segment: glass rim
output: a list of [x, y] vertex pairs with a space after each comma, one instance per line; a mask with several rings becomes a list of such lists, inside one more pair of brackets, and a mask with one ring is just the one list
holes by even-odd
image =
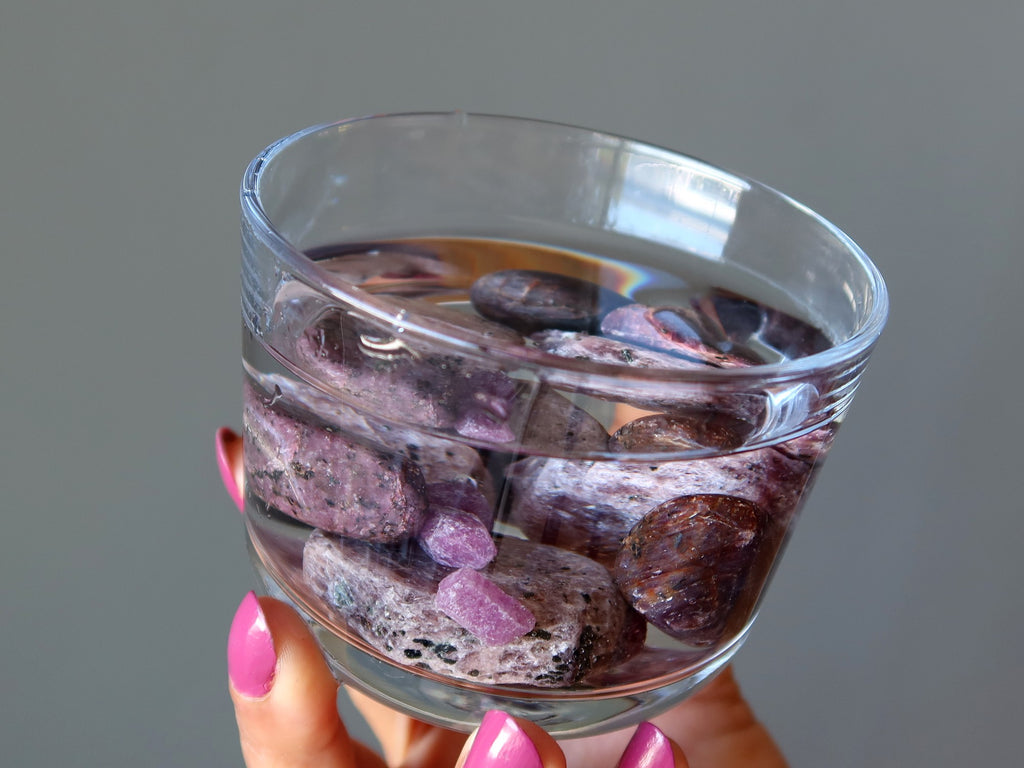
[[[394, 325], [399, 316], [403, 332], [457, 348], [460, 354], [485, 355], [493, 363], [515, 368], [525, 367], [556, 375], [558, 382], [604, 381], [617, 383], [703, 385], [739, 391], [749, 386], [792, 382], [852, 364], [870, 352], [886, 324], [889, 308], [888, 292], [882, 274], [864, 251], [842, 230], [804, 204], [763, 183], [679, 151], [640, 140], [570, 124], [539, 119], [458, 111], [380, 113], [309, 126], [272, 142], [247, 165], [239, 190], [243, 216], [282, 263], [308, 286], [373, 319]], [[697, 369], [631, 368], [615, 364], [565, 358], [525, 345], [481, 345], [481, 337], [473, 331], [448, 324], [440, 333], [435, 319], [418, 316], [387, 297], [366, 292], [354, 285], [345, 283], [295, 246], [276, 226], [259, 199], [262, 168], [285, 149], [313, 135], [359, 123], [378, 120], [451, 119], [494, 121], [551, 127], [625, 142], [635, 149], [652, 151], [684, 160], [767, 193], [792, 207], [834, 237], [863, 271], [871, 290], [870, 303], [863, 323], [851, 337], [820, 352], [780, 362], [737, 368], [716, 368], [708, 366]]]

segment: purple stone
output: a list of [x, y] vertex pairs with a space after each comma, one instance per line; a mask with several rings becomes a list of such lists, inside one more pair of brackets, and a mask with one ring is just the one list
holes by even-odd
[[814, 326], [792, 315], [756, 302], [740, 295], [721, 289], [713, 289], [709, 293], [694, 299], [686, 312], [701, 319], [702, 326], [726, 344], [732, 343], [735, 349], [760, 349], [762, 358], [772, 358], [768, 362], [802, 357], [823, 351], [833, 346], [827, 336]]
[[443, 579], [438, 586], [435, 604], [443, 612], [488, 645], [504, 645], [524, 635], [535, 627], [536, 621], [530, 610], [517, 600], [509, 595], [484, 575], [469, 568], [461, 568]]
[[605, 450], [608, 438], [607, 432], [599, 420], [552, 388], [542, 385], [532, 393], [524, 393], [516, 403], [516, 408], [522, 411], [512, 418], [518, 422], [525, 422], [522, 431], [522, 443], [525, 448], [548, 454], [560, 454], [591, 451], [598, 452]]
[[638, 303], [615, 309], [605, 317], [601, 325], [601, 333], [605, 336], [718, 367], [746, 367], [757, 361], [740, 352], [719, 332], [715, 333], [714, 324], [704, 322], [704, 316], [688, 307], [649, 307]]
[[412, 428], [398, 427], [361, 412], [295, 379], [273, 374], [262, 374], [253, 379], [264, 392], [273, 392], [275, 401], [293, 411], [314, 414], [310, 418], [356, 442], [377, 448], [383, 452], [402, 456], [419, 465], [427, 482], [464, 481], [475, 484], [487, 499], [493, 499], [495, 494], [491, 478], [477, 450], [465, 444]]
[[507, 443], [515, 439], [515, 434], [507, 423], [512, 410], [516, 394], [516, 383], [503, 373], [496, 370], [479, 370], [468, 374], [459, 381], [458, 409], [459, 415], [455, 422], [455, 430], [463, 436], [488, 442]]
[[307, 329], [295, 344], [300, 361], [325, 384], [339, 391], [348, 402], [371, 414], [389, 417], [399, 412], [410, 425], [450, 428], [456, 419], [459, 396], [455, 382], [465, 374], [461, 358], [439, 354], [426, 354], [422, 349], [413, 354], [391, 331], [372, 325], [367, 321], [339, 311], [330, 311]]
[[[766, 398], [761, 395], [742, 393], [732, 395], [708, 393], [696, 388], [670, 387], [660, 382], [631, 382], [627, 385], [620, 386], [602, 381], [598, 383], [574, 383], [574, 390], [601, 399], [629, 404], [644, 410], [669, 412], [712, 409], [754, 424], [759, 423], [765, 410]], [[711, 365], [693, 359], [647, 348], [620, 340], [585, 334], [560, 331], [544, 331], [531, 335], [531, 340], [543, 351], [557, 356], [642, 370], [654, 369], [677, 370], [707, 370]], [[736, 358], [733, 367], [748, 365]]]
[[493, 412], [480, 408], [468, 408], [455, 420], [454, 429], [461, 435], [468, 438], [488, 443], [504, 444], [512, 442], [515, 438], [515, 434], [505, 421], [495, 416]]
[[489, 531], [492, 526], [494, 518], [494, 511], [486, 496], [471, 478], [463, 477], [450, 479], [437, 482], [432, 482], [427, 485], [427, 495], [430, 507], [448, 507], [470, 513], [476, 516]]
[[595, 328], [602, 313], [627, 301], [622, 296], [593, 282], [556, 273], [534, 270], [513, 269], [494, 272], [481, 277], [474, 282], [470, 292], [470, 298], [474, 307], [481, 315], [525, 333], [551, 328], [570, 330], [587, 330]]
[[722, 493], [736, 496], [756, 504], [773, 518], [773, 525], [783, 530], [798, 507], [813, 468], [805, 461], [793, 458], [772, 447], [753, 451], [701, 459], [653, 462], [586, 461], [531, 457], [516, 462], [507, 470], [512, 489], [511, 519], [530, 539], [576, 551], [608, 565], [615, 558], [619, 545], [629, 530], [657, 505], [681, 495]]
[[272, 507], [307, 524], [347, 536], [375, 542], [394, 542], [413, 535], [419, 527], [427, 505], [425, 481], [419, 467], [402, 456], [381, 451], [347, 439], [341, 433], [286, 409], [283, 401], [275, 402], [247, 384], [244, 396], [244, 458], [248, 488]]
[[495, 370], [481, 370], [472, 372], [460, 382], [461, 397], [473, 405], [472, 407], [482, 409], [493, 414], [496, 418], [504, 420], [509, 417], [513, 401], [516, 395], [516, 383], [502, 372]]
[[341, 249], [330, 247], [308, 251], [307, 255], [332, 276], [357, 286], [396, 281], [406, 285], [410, 282], [415, 282], [421, 290], [423, 285], [429, 286], [460, 279], [464, 276], [459, 269], [452, 264], [440, 260], [432, 250], [408, 244], [396, 245], [383, 243], [370, 245], [371, 251], [364, 245]]
[[447, 567], [477, 569], [485, 567], [495, 557], [496, 547], [488, 529], [475, 514], [457, 509], [431, 506], [419, 531], [418, 539], [422, 549], [436, 562]]

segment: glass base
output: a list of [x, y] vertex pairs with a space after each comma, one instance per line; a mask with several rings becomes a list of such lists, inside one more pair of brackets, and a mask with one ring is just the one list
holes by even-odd
[[498, 709], [514, 716], [535, 722], [557, 738], [577, 738], [620, 730], [650, 719], [682, 701], [709, 681], [731, 660], [749, 634], [753, 618], [735, 640], [683, 678], [645, 690], [615, 691], [569, 691], [557, 696], [511, 688], [505, 693], [492, 687], [485, 690], [464, 687], [457, 683], [440, 681], [416, 671], [405, 669], [368, 653], [331, 631], [305, 609], [297, 597], [286, 592], [268, 569], [249, 538], [250, 557], [264, 593], [290, 605], [304, 618], [317, 640], [336, 679], [383, 704], [423, 722], [467, 733], [477, 728], [487, 710]]

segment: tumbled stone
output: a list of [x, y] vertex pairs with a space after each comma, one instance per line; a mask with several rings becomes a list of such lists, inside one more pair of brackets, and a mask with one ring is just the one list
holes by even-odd
[[247, 384], [244, 395], [244, 456], [247, 488], [270, 506], [307, 524], [341, 534], [374, 542], [393, 542], [414, 534], [419, 527], [427, 505], [425, 481], [418, 466], [404, 457], [374, 449], [347, 439], [340, 433], [308, 418], [301, 418]]
[[546, 688], [572, 686], [593, 670], [599, 670], [640, 650], [645, 623], [627, 605], [606, 568], [579, 555], [515, 538], [497, 536], [498, 555], [482, 572], [507, 595], [522, 603], [535, 616], [535, 628], [505, 645], [490, 646], [437, 608], [434, 598], [439, 584], [451, 571], [432, 560], [414, 542], [400, 547], [375, 546], [315, 531], [305, 545], [303, 558], [304, 578], [314, 593], [329, 603], [342, 621], [368, 645], [392, 661], [478, 683], [532, 685]]
[[466, 567], [476, 569], [485, 567], [495, 556], [496, 548], [489, 530], [477, 515], [459, 509], [430, 506], [418, 533], [418, 541], [425, 552], [437, 563], [454, 568]]
[[812, 465], [826, 456], [834, 440], [838, 425], [830, 424], [799, 437], [779, 444], [775, 446], [778, 450], [791, 458], [798, 459]]
[[440, 581], [434, 604], [444, 613], [487, 645], [505, 645], [524, 635], [535, 627], [536, 620], [527, 607], [509, 595], [484, 575], [470, 568], [460, 568]]
[[[501, 444], [510, 442], [517, 436], [507, 422], [517, 393], [517, 383], [499, 370], [482, 368], [460, 356], [430, 349], [425, 341], [403, 336], [394, 329], [380, 329], [364, 320], [332, 310], [304, 332], [296, 345], [298, 355], [307, 368], [326, 385], [337, 390], [342, 398], [365, 413], [384, 418], [396, 418], [397, 413], [409, 425], [453, 430], [464, 437], [485, 442]], [[450, 312], [466, 319], [468, 326], [485, 321]]]
[[423, 290], [422, 285], [452, 280], [461, 276], [461, 271], [450, 263], [440, 260], [434, 250], [409, 243], [352, 244], [343, 250], [336, 246], [308, 251], [307, 255], [332, 277], [359, 286], [398, 281], [406, 285], [410, 282], [416, 282], [418, 290]]
[[[674, 387], [663, 382], [642, 381], [623, 384], [605, 380], [591, 379], [572, 383], [576, 391], [604, 400], [626, 403], [645, 410], [671, 412], [698, 409], [712, 409], [757, 425], [765, 412], [766, 399], [764, 395], [747, 393], [727, 394], [709, 392], [700, 388], [680, 386]], [[619, 340], [586, 334], [552, 330], [539, 332], [530, 336], [531, 341], [544, 352], [561, 357], [619, 366], [642, 371], [653, 369], [684, 371], [706, 371], [713, 367], [707, 363], [684, 357], [649, 349]]]
[[426, 320], [422, 324], [433, 332], [455, 335], [459, 337], [472, 339], [484, 350], [495, 348], [513, 346], [521, 346], [526, 343], [522, 334], [502, 324], [469, 312], [464, 312], [452, 307], [422, 299], [407, 297], [402, 299], [403, 317]]
[[457, 383], [459, 392], [455, 430], [465, 437], [500, 444], [510, 442], [517, 437], [508, 423], [517, 390], [515, 382], [503, 373], [496, 370], [477, 370], [463, 377]]
[[330, 311], [308, 328], [297, 341], [296, 348], [300, 360], [311, 373], [346, 399], [348, 404], [374, 415], [388, 417], [400, 412], [403, 421], [411, 425], [445, 428], [453, 425], [458, 415], [459, 392], [456, 382], [465, 374], [462, 359], [455, 356], [410, 349], [402, 339], [355, 316], [337, 311]]
[[[402, 456], [419, 466], [427, 483], [436, 484], [450, 481], [454, 483], [469, 483], [485, 498], [488, 505], [492, 505], [496, 497], [493, 480], [477, 450], [466, 444], [410, 427], [401, 427], [363, 413], [298, 380], [275, 374], [261, 374], [253, 379], [260, 388], [269, 393], [268, 399], [273, 399], [294, 413], [309, 415], [309, 419], [340, 433], [348, 439], [387, 453]], [[458, 504], [448, 504], [462, 509]]]
[[759, 362], [718, 332], [713, 323], [704, 322], [704, 315], [688, 307], [650, 307], [639, 304], [631, 304], [612, 311], [603, 319], [600, 330], [602, 335], [706, 364], [726, 368], [745, 367]]
[[692, 299], [690, 310], [701, 317], [704, 327], [711, 329], [737, 348], [758, 349], [769, 363], [802, 357], [824, 351], [832, 346], [831, 342], [823, 332], [807, 322], [785, 312], [761, 304], [741, 295], [720, 289], [712, 289], [709, 293]]
[[703, 494], [678, 497], [659, 505], [634, 526], [623, 542], [613, 568], [615, 581], [632, 606], [653, 625], [675, 638], [694, 646], [712, 645], [722, 637], [755, 558], [765, 523], [764, 514], [757, 505], [738, 497], [716, 494]]
[[452, 508], [473, 514], [479, 519], [488, 530], [492, 527], [494, 519], [494, 509], [477, 483], [468, 477], [456, 477], [441, 481], [428, 483], [426, 491], [428, 500], [431, 507], [445, 507]]
[[812, 472], [807, 462], [789, 457], [772, 447], [753, 451], [701, 459], [656, 462], [571, 460], [531, 456], [514, 463], [507, 472], [512, 491], [510, 518], [530, 539], [576, 551], [608, 565], [612, 562], [625, 535], [650, 509], [681, 495], [721, 493], [739, 497], [758, 505], [773, 518], [773, 528], [784, 530], [797, 509]]
[[542, 329], [591, 330], [596, 328], [602, 315], [627, 300], [613, 291], [586, 280], [545, 271], [513, 269], [493, 272], [477, 279], [471, 288], [470, 298], [475, 310], [485, 317], [502, 323], [524, 333], [531, 333]]
[[672, 415], [654, 414], [636, 419], [620, 427], [610, 438], [608, 444], [610, 450], [624, 453], [644, 451], [682, 451], [705, 447], [726, 450], [741, 447], [754, 428], [750, 423], [713, 410], [695, 409], [689, 412], [678, 412]]
[[512, 418], [516, 423], [525, 422], [522, 428], [522, 445], [528, 450], [551, 454], [559, 454], [596, 451], [605, 451], [609, 435], [599, 420], [554, 389], [541, 385], [532, 393], [524, 395], [513, 405], [517, 412]]

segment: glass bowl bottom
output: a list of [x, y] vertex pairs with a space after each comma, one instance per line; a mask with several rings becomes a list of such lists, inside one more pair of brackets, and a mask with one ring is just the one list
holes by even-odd
[[476, 728], [487, 710], [496, 709], [535, 722], [557, 738], [580, 738], [627, 728], [662, 713], [691, 695], [716, 675], [733, 657], [748, 636], [754, 616], [734, 640], [681, 678], [665, 683], [661, 680], [651, 681], [649, 687], [614, 688], [606, 690], [565, 691], [555, 695], [510, 688], [507, 692], [498, 687], [464, 686], [456, 681], [443, 681], [379, 658], [338, 635], [316, 617], [316, 609], [288, 587], [287, 582], [276, 574], [273, 562], [263, 553], [249, 530], [248, 549], [262, 592], [292, 606], [308, 624], [337, 680], [400, 712], [427, 723], [467, 733]]

